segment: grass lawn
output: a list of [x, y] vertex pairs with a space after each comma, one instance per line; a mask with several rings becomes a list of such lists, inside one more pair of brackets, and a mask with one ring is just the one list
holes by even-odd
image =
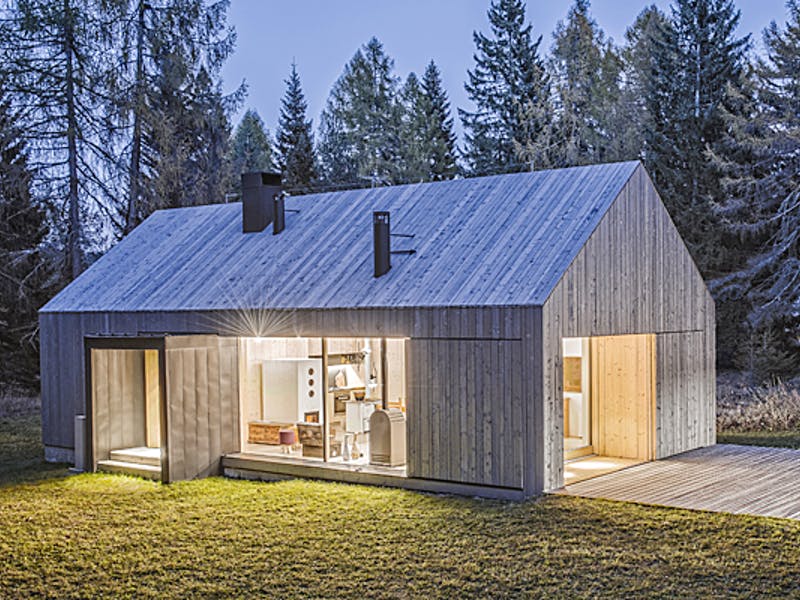
[[791, 431], [782, 431], [772, 432], [766, 431], [744, 432], [732, 432], [718, 433], [717, 438], [717, 443], [778, 447], [800, 449], [800, 430], [795, 430]]
[[268, 595], [275, 598], [344, 597], [438, 598], [531, 596], [784, 597], [800, 595], [800, 522], [705, 513], [563, 497], [549, 497], [522, 503], [507, 503], [338, 484], [297, 481], [268, 484], [215, 478], [166, 486], [134, 478], [88, 474], [64, 477], [64, 469], [41, 465], [37, 416], [0, 419], [0, 596], [94, 597], [98, 596], [165, 597]]

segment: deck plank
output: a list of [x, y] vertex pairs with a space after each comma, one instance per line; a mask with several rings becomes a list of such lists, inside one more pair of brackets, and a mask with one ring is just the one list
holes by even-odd
[[561, 494], [717, 512], [800, 519], [800, 450], [719, 444], [636, 466], [569, 485], [556, 492]]

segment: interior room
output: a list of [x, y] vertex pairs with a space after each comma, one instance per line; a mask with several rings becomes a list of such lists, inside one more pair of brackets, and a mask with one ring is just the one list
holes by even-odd
[[160, 472], [161, 460], [161, 398], [158, 349], [101, 349], [95, 348], [91, 350], [92, 400], [94, 419], [94, 443], [93, 454], [96, 465], [120, 463], [133, 463], [141, 466], [142, 470], [149, 470], [154, 477]]
[[564, 455], [564, 477], [566, 485], [631, 466], [654, 458], [655, 341], [654, 335], [626, 335], [585, 338], [563, 338], [563, 355]]
[[566, 459], [570, 460], [593, 454], [590, 431], [589, 345], [589, 338], [567, 338], [563, 340], [564, 404], [564, 454]]
[[240, 338], [240, 362], [243, 452], [265, 456], [278, 460], [357, 469], [378, 468], [404, 472], [406, 457], [406, 406], [405, 339], [387, 338]]

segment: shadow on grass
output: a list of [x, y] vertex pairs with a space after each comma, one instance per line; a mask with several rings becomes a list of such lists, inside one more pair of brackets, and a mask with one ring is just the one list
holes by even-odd
[[44, 461], [44, 449], [41, 439], [41, 415], [39, 410], [34, 408], [24, 412], [0, 416], [0, 486], [28, 482], [32, 482], [61, 477], [68, 475], [68, 465], [48, 463]]

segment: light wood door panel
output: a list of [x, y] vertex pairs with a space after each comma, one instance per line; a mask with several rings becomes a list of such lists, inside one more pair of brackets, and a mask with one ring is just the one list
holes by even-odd
[[238, 342], [236, 338], [197, 335], [193, 336], [170, 336], [166, 338], [166, 371], [169, 478], [173, 481], [202, 477], [219, 473], [220, 460], [223, 454], [240, 451]]
[[144, 350], [145, 397], [145, 411], [146, 443], [147, 447], [154, 448], [161, 448], [160, 397], [161, 397], [159, 379], [159, 354], [158, 350]]
[[655, 335], [626, 335], [590, 338], [593, 443], [596, 454], [615, 457], [651, 460], [654, 456], [654, 400], [655, 370], [654, 365]]

